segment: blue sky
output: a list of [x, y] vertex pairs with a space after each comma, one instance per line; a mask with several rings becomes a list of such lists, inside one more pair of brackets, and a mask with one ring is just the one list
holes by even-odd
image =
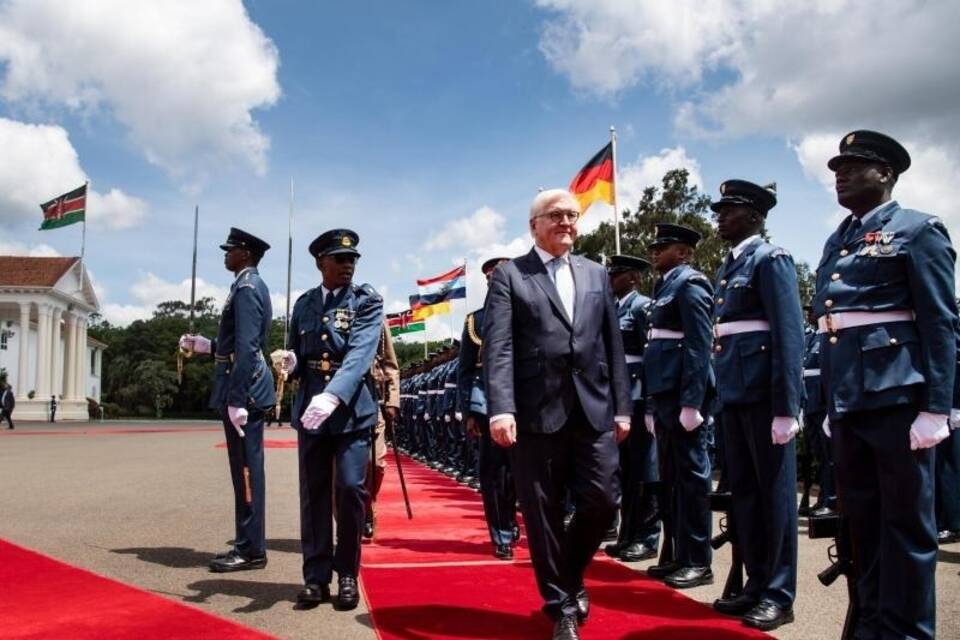
[[[289, 181], [295, 181], [294, 291], [316, 286], [318, 275], [305, 248], [318, 233], [335, 226], [351, 227], [361, 235], [359, 277], [383, 291], [390, 311], [400, 308], [420, 277], [436, 275], [464, 258], [472, 268], [492, 254], [529, 248], [525, 212], [538, 187], [563, 186], [606, 141], [610, 124], [618, 127], [621, 205], [673, 166], [687, 166], [710, 195], [729, 177], [778, 182], [780, 205], [769, 215], [769, 232], [800, 259], [815, 263], [838, 212], [823, 164], [844, 132], [860, 127], [886, 130], [909, 144], [916, 162], [895, 196], [957, 222], [946, 209], [959, 173], [956, 121], [958, 70], [930, 70], [928, 48], [959, 53], [947, 27], [960, 16], [955, 2], [876, 3], [870, 13], [854, 1], [798, 8], [787, 2], [677, 2], [596, 0], [304, 3], [289, 1], [138, 2], [110, 0], [88, 8], [44, 0], [0, 0], [0, 143], [9, 150], [0, 162], [0, 253], [77, 254], [80, 227], [40, 233], [38, 203], [87, 179], [102, 198], [92, 201], [86, 252], [107, 318], [122, 323], [149, 315], [157, 301], [188, 295], [193, 205], [200, 204], [200, 292], [222, 297], [230, 280], [217, 247], [233, 224], [274, 244], [260, 268], [282, 311]], [[892, 22], [902, 43], [895, 57], [881, 46]], [[474, 267], [468, 304], [479, 304], [483, 291]], [[588, 212], [588, 227], [611, 213], [598, 205]], [[876, 63], [889, 59], [888, 74], [871, 78]], [[916, 101], [934, 91], [937, 100]]]

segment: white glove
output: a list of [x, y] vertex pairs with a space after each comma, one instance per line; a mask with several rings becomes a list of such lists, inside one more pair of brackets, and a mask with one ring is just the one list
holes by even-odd
[[430, 420], [430, 414], [426, 412], [424, 414], [424, 419], [426, 420]]
[[180, 337], [179, 346], [182, 350], [195, 353], [208, 354], [211, 352], [211, 341], [201, 335], [184, 334]]
[[325, 392], [314, 396], [301, 418], [301, 423], [305, 430], [314, 430], [318, 429], [340, 404], [340, 400], [337, 396]]
[[645, 426], [647, 430], [650, 435], [655, 436], [655, 419], [653, 414], [645, 414], [644, 417]]
[[822, 431], [828, 438], [832, 437], [832, 432], [831, 432], [829, 416], [826, 416], [823, 421], [821, 427]]
[[227, 410], [228, 412], [228, 416], [233, 426], [241, 438], [245, 436], [245, 433], [242, 427], [247, 424], [248, 418], [248, 409], [228, 406]]
[[463, 417], [461, 412], [457, 411], [458, 412], [455, 412], [454, 416], [457, 421], [462, 421]]
[[800, 430], [799, 424], [796, 418], [792, 417], [778, 417], [773, 418], [771, 430], [773, 444], [780, 445], [784, 445], [790, 442]]
[[298, 361], [294, 351], [284, 351], [283, 354], [281, 364], [281, 371], [286, 377], [295, 370]]
[[679, 420], [684, 429], [689, 432], [694, 430], [702, 424], [704, 420], [698, 409], [691, 407], [682, 407], [680, 414]]
[[910, 429], [911, 450], [931, 448], [949, 436], [949, 416], [942, 414], [937, 414], [926, 412], [919, 412]]
[[445, 414], [444, 417], [444, 422], [449, 423], [451, 422], [451, 417], [449, 414]]
[[960, 409], [951, 409], [949, 421], [949, 426], [951, 430], [956, 430], [960, 425]]

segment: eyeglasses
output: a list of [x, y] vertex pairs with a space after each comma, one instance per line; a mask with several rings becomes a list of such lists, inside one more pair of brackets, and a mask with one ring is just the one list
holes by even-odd
[[572, 224], [576, 223], [581, 215], [581, 213], [574, 210], [556, 210], [537, 215], [536, 218], [547, 217], [555, 224], [561, 224], [565, 222], [568, 222]]

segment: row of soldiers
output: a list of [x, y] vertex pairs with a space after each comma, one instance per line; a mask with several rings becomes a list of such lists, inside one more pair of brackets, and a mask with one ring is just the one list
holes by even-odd
[[[608, 260], [608, 273], [617, 304], [634, 405], [630, 435], [620, 447], [621, 537], [606, 552], [628, 560], [654, 558], [662, 535], [661, 558], [647, 572], [678, 589], [712, 583], [712, 472], [709, 424], [714, 423], [729, 495], [728, 530], [748, 575], [741, 589], [728, 589], [713, 605], [720, 612], [741, 617], [746, 625], [769, 631], [792, 621], [797, 582], [797, 434], [805, 426], [806, 460], [818, 458], [820, 501], [802, 513], [822, 518], [840, 510], [848, 526], [858, 617], [845, 632], [856, 637], [933, 638], [937, 544], [956, 540], [960, 505], [956, 427], [960, 424], [957, 347], [960, 337], [954, 281], [955, 251], [939, 218], [900, 207], [891, 195], [898, 177], [911, 166], [908, 152], [890, 136], [861, 129], [845, 136], [829, 166], [835, 172], [838, 202], [852, 212], [828, 240], [816, 272], [816, 294], [804, 318], [794, 261], [786, 250], [764, 240], [764, 222], [778, 201], [774, 190], [743, 180], [727, 180], [712, 205], [720, 237], [732, 248], [713, 280], [690, 266], [701, 235], [682, 225], [658, 224], [648, 259], [617, 255]], [[405, 382], [403, 420], [409, 448], [449, 470], [472, 463], [457, 426], [458, 411], [485, 427], [485, 406], [474, 406], [473, 395], [483, 391], [482, 363], [474, 348], [471, 372], [464, 372], [464, 347], [482, 343], [480, 310], [466, 320], [458, 372], [452, 363], [419, 371]], [[502, 485], [483, 483], [485, 509], [495, 550], [510, 537], [497, 535], [498, 526], [516, 517]], [[650, 299], [636, 291], [641, 272], [652, 268], [658, 277]], [[483, 469], [484, 429], [479, 429], [479, 460]], [[509, 504], [505, 518], [487, 505]]]

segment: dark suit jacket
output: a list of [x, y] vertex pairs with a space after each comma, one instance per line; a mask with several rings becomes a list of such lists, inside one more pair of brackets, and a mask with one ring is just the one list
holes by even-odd
[[493, 274], [484, 313], [482, 355], [488, 402], [488, 415], [515, 413], [518, 432], [551, 433], [563, 428], [578, 398], [587, 419], [595, 430], [604, 431], [612, 429], [615, 415], [630, 416], [632, 411], [623, 345], [614, 300], [605, 270], [598, 264], [579, 256], [570, 256], [575, 289], [575, 318], [573, 324], [567, 316], [553, 281], [535, 250], [498, 266]]

